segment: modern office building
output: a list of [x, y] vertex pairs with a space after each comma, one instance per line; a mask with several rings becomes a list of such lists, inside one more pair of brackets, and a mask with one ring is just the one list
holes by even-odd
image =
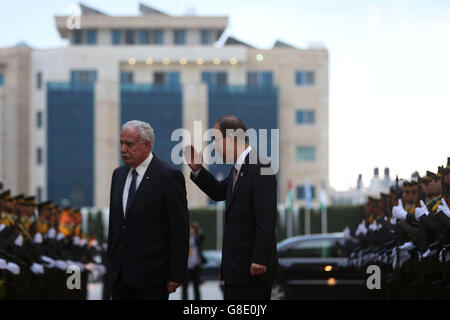
[[[280, 202], [285, 198], [289, 180], [293, 183], [295, 200], [299, 206], [304, 203], [306, 178], [311, 182], [313, 203], [318, 204], [319, 188], [323, 180], [328, 186], [328, 51], [321, 47], [298, 49], [278, 40], [271, 49], [260, 49], [225, 35], [229, 17], [185, 15], [174, 16], [141, 4], [139, 16], [111, 16], [81, 4], [80, 29], [68, 29], [68, 16], [56, 16], [55, 20], [60, 36], [69, 43], [64, 47], [40, 50], [22, 46], [0, 49], [0, 118], [1, 124], [0, 181], [17, 192], [37, 195], [40, 200], [49, 199], [78, 206], [108, 207], [109, 201], [109, 190], [112, 171], [121, 164], [119, 148], [119, 134], [122, 123], [132, 119], [138, 119], [150, 122], [155, 131], [156, 139], [154, 153], [163, 160], [171, 162], [171, 150], [180, 141], [171, 141], [171, 133], [178, 128], [186, 128], [193, 132], [194, 121], [203, 121], [204, 129], [211, 128], [220, 115], [232, 113], [242, 118], [251, 129], [280, 129], [280, 153], [278, 179]], [[200, 207], [209, 204], [208, 200], [189, 179], [187, 166], [178, 165], [186, 174], [189, 207]], [[218, 176], [227, 176], [231, 167], [214, 165], [210, 169]]]

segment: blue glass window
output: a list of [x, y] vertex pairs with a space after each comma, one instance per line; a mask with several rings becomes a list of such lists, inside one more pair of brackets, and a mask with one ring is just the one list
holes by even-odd
[[174, 43], [178, 45], [183, 44], [185, 44], [185, 39], [186, 31], [183, 29], [176, 29], [178, 30], [174, 30]]
[[43, 202], [42, 201], [42, 189], [41, 187], [37, 187], [36, 190], [37, 203]]
[[37, 124], [37, 128], [42, 128], [42, 111], [38, 111], [36, 115]]
[[125, 71], [121, 71], [120, 74], [120, 82], [123, 83], [133, 83], [133, 72]]
[[203, 29], [202, 31], [201, 29], [201, 44], [205, 45], [210, 44], [212, 44], [212, 30], [207, 29]]
[[297, 146], [296, 151], [296, 161], [299, 162], [314, 162], [316, 158], [316, 151], [315, 147], [309, 146]]
[[36, 158], [37, 160], [37, 164], [40, 165], [42, 164], [42, 148], [37, 148]]
[[248, 86], [269, 87], [273, 85], [272, 78], [273, 78], [272, 73], [273, 72], [257, 71], [249, 71], [247, 74], [247, 82]]
[[135, 44], [135, 30], [126, 30], [125, 33], [125, 43], [128, 44]]
[[158, 29], [154, 30], [154, 43], [157, 44], [163, 44], [163, 40], [164, 32], [162, 29]]
[[82, 34], [81, 30], [77, 29], [73, 29], [75, 30], [72, 30], [72, 43], [75, 44], [81, 44], [82, 42]]
[[295, 74], [295, 82], [297, 86], [311, 86], [315, 84], [315, 75], [314, 71], [297, 71]]
[[97, 76], [97, 72], [94, 70], [72, 70], [71, 73], [71, 82], [74, 83], [94, 83], [96, 80]]
[[175, 85], [179, 85], [180, 81], [180, 76], [179, 72], [173, 71], [175, 72], [155, 72], [154, 75], [154, 84], [159, 85], [170, 85], [168, 86]]
[[42, 72], [38, 72], [36, 75], [36, 81], [37, 89], [41, 89], [42, 85]]
[[3, 86], [4, 84], [4, 74], [2, 73], [0, 73], [0, 86]]
[[206, 71], [202, 72], [202, 81], [206, 83], [210, 86], [225, 86], [229, 83], [228, 82], [227, 72], [223, 71], [215, 72]]
[[97, 42], [97, 30], [93, 29], [87, 29], [86, 32], [86, 43], [90, 45], [98, 43]]
[[301, 125], [308, 124], [314, 124], [315, 122], [315, 111], [313, 110], [297, 110], [296, 113], [296, 123]]
[[94, 205], [94, 146], [95, 142], [94, 133], [94, 85], [90, 83], [70, 83], [48, 82], [47, 87], [47, 112], [46, 116], [47, 130], [47, 148], [46, 152], [47, 158], [46, 162], [47, 168], [47, 197], [57, 203], [68, 201], [70, 205], [78, 207]]
[[116, 45], [121, 43], [121, 30], [115, 29], [111, 31], [112, 33], [112, 43]]
[[149, 42], [149, 34], [148, 30], [139, 30], [139, 43], [142, 44], [148, 44]]

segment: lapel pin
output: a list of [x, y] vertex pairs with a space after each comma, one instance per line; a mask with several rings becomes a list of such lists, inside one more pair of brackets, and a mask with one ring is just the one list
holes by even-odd
[[147, 181], [149, 178], [147, 175], [146, 177]]

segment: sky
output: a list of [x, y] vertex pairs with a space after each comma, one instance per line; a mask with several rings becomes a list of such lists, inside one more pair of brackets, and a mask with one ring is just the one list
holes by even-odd
[[[305, 48], [312, 43], [322, 43], [329, 51], [329, 152], [330, 186], [338, 190], [344, 190], [355, 186], [358, 174], [362, 173], [364, 185], [369, 184], [375, 167], [379, 167], [381, 175], [385, 167], [389, 167], [392, 179], [398, 174], [400, 178], [409, 179], [413, 170], [423, 174], [428, 170], [436, 172], [438, 166], [444, 164], [450, 154], [450, 145], [445, 138], [450, 132], [450, 1], [398, 0], [383, 1], [349, 0], [317, 0], [313, 1], [295, 0], [245, 0], [195, 0], [145, 0], [141, 2], [174, 15], [194, 12], [199, 15], [228, 15], [231, 23], [225, 32], [262, 49], [270, 48], [277, 38], [300, 48]], [[10, 47], [22, 41], [35, 48], [50, 48], [64, 46], [66, 42], [60, 38], [55, 27], [53, 16], [67, 14], [70, 6], [78, 2], [71, 0], [19, 0], [11, 1], [2, 0], [0, 16], [0, 47]], [[137, 15], [139, 1], [97, 0], [84, 0], [85, 4], [111, 15]]]

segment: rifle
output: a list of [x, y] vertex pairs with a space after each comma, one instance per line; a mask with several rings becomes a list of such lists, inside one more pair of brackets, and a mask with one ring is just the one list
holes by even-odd
[[425, 199], [423, 191], [421, 185], [421, 179], [419, 175], [418, 178], [418, 195], [419, 199], [418, 204], [420, 207], [420, 200], [424, 201], [425, 203]]
[[396, 175], [396, 179], [395, 186], [396, 190], [397, 204], [398, 206], [398, 199], [399, 201], [402, 197], [402, 193], [400, 192], [399, 185], [399, 180], [398, 175]]

